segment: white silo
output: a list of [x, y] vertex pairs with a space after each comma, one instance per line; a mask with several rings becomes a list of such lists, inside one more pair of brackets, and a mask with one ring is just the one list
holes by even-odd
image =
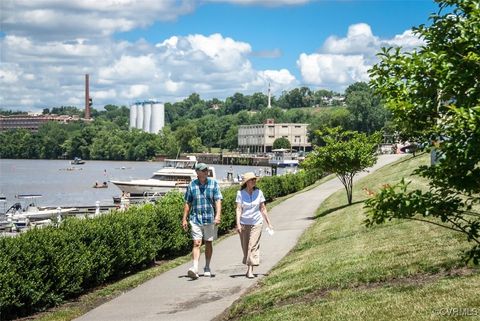
[[134, 104], [130, 106], [130, 120], [129, 127], [131, 128], [135, 128], [136, 126], [137, 110], [137, 106], [138, 105]]
[[137, 113], [136, 124], [136, 128], [141, 129], [143, 128], [143, 114], [144, 116], [143, 109], [143, 103], [141, 104], [137, 104]]
[[150, 132], [155, 134], [159, 132], [164, 126], [164, 104], [158, 103], [153, 103], [151, 109], [151, 117]]
[[143, 125], [142, 127], [143, 131], [148, 132], [150, 132], [151, 112], [151, 108], [152, 104], [150, 102], [146, 102], [143, 106]]

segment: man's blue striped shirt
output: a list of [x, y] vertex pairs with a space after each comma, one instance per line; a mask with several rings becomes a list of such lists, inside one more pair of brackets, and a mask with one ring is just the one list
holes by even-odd
[[190, 204], [189, 220], [198, 225], [205, 225], [214, 223], [215, 209], [215, 201], [223, 199], [218, 182], [211, 178], [207, 178], [207, 182], [202, 185], [198, 179], [193, 180], [189, 185], [185, 194], [185, 201]]

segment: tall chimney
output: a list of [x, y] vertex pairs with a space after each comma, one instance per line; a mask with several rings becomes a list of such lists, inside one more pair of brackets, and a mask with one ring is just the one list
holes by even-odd
[[85, 119], [90, 119], [90, 104], [89, 87], [89, 74], [85, 74]]

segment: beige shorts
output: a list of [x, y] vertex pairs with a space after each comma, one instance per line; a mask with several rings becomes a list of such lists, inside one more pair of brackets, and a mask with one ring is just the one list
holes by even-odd
[[193, 240], [200, 240], [202, 239], [206, 241], [212, 241], [216, 239], [217, 237], [217, 227], [214, 223], [206, 225], [198, 225], [190, 221], [191, 229], [191, 235]]

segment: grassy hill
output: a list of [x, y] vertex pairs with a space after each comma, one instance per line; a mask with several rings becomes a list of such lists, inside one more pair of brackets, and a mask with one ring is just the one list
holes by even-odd
[[316, 222], [304, 234], [295, 248], [247, 295], [243, 297], [223, 315], [222, 320], [416, 320], [436, 320], [440, 319], [471, 320], [480, 318], [480, 269], [465, 265], [461, 253], [471, 246], [461, 234], [431, 224], [408, 221], [394, 221], [367, 229], [363, 223], [366, 217], [362, 202], [368, 197], [363, 189], [377, 190], [384, 183], [396, 183], [403, 177], [413, 181], [412, 187], [426, 186], [425, 182], [411, 175], [412, 170], [422, 164], [427, 164], [430, 158], [426, 154], [412, 158], [408, 158], [383, 168], [355, 184], [353, 206], [347, 206], [345, 192], [341, 190], [327, 199], [317, 211]]

